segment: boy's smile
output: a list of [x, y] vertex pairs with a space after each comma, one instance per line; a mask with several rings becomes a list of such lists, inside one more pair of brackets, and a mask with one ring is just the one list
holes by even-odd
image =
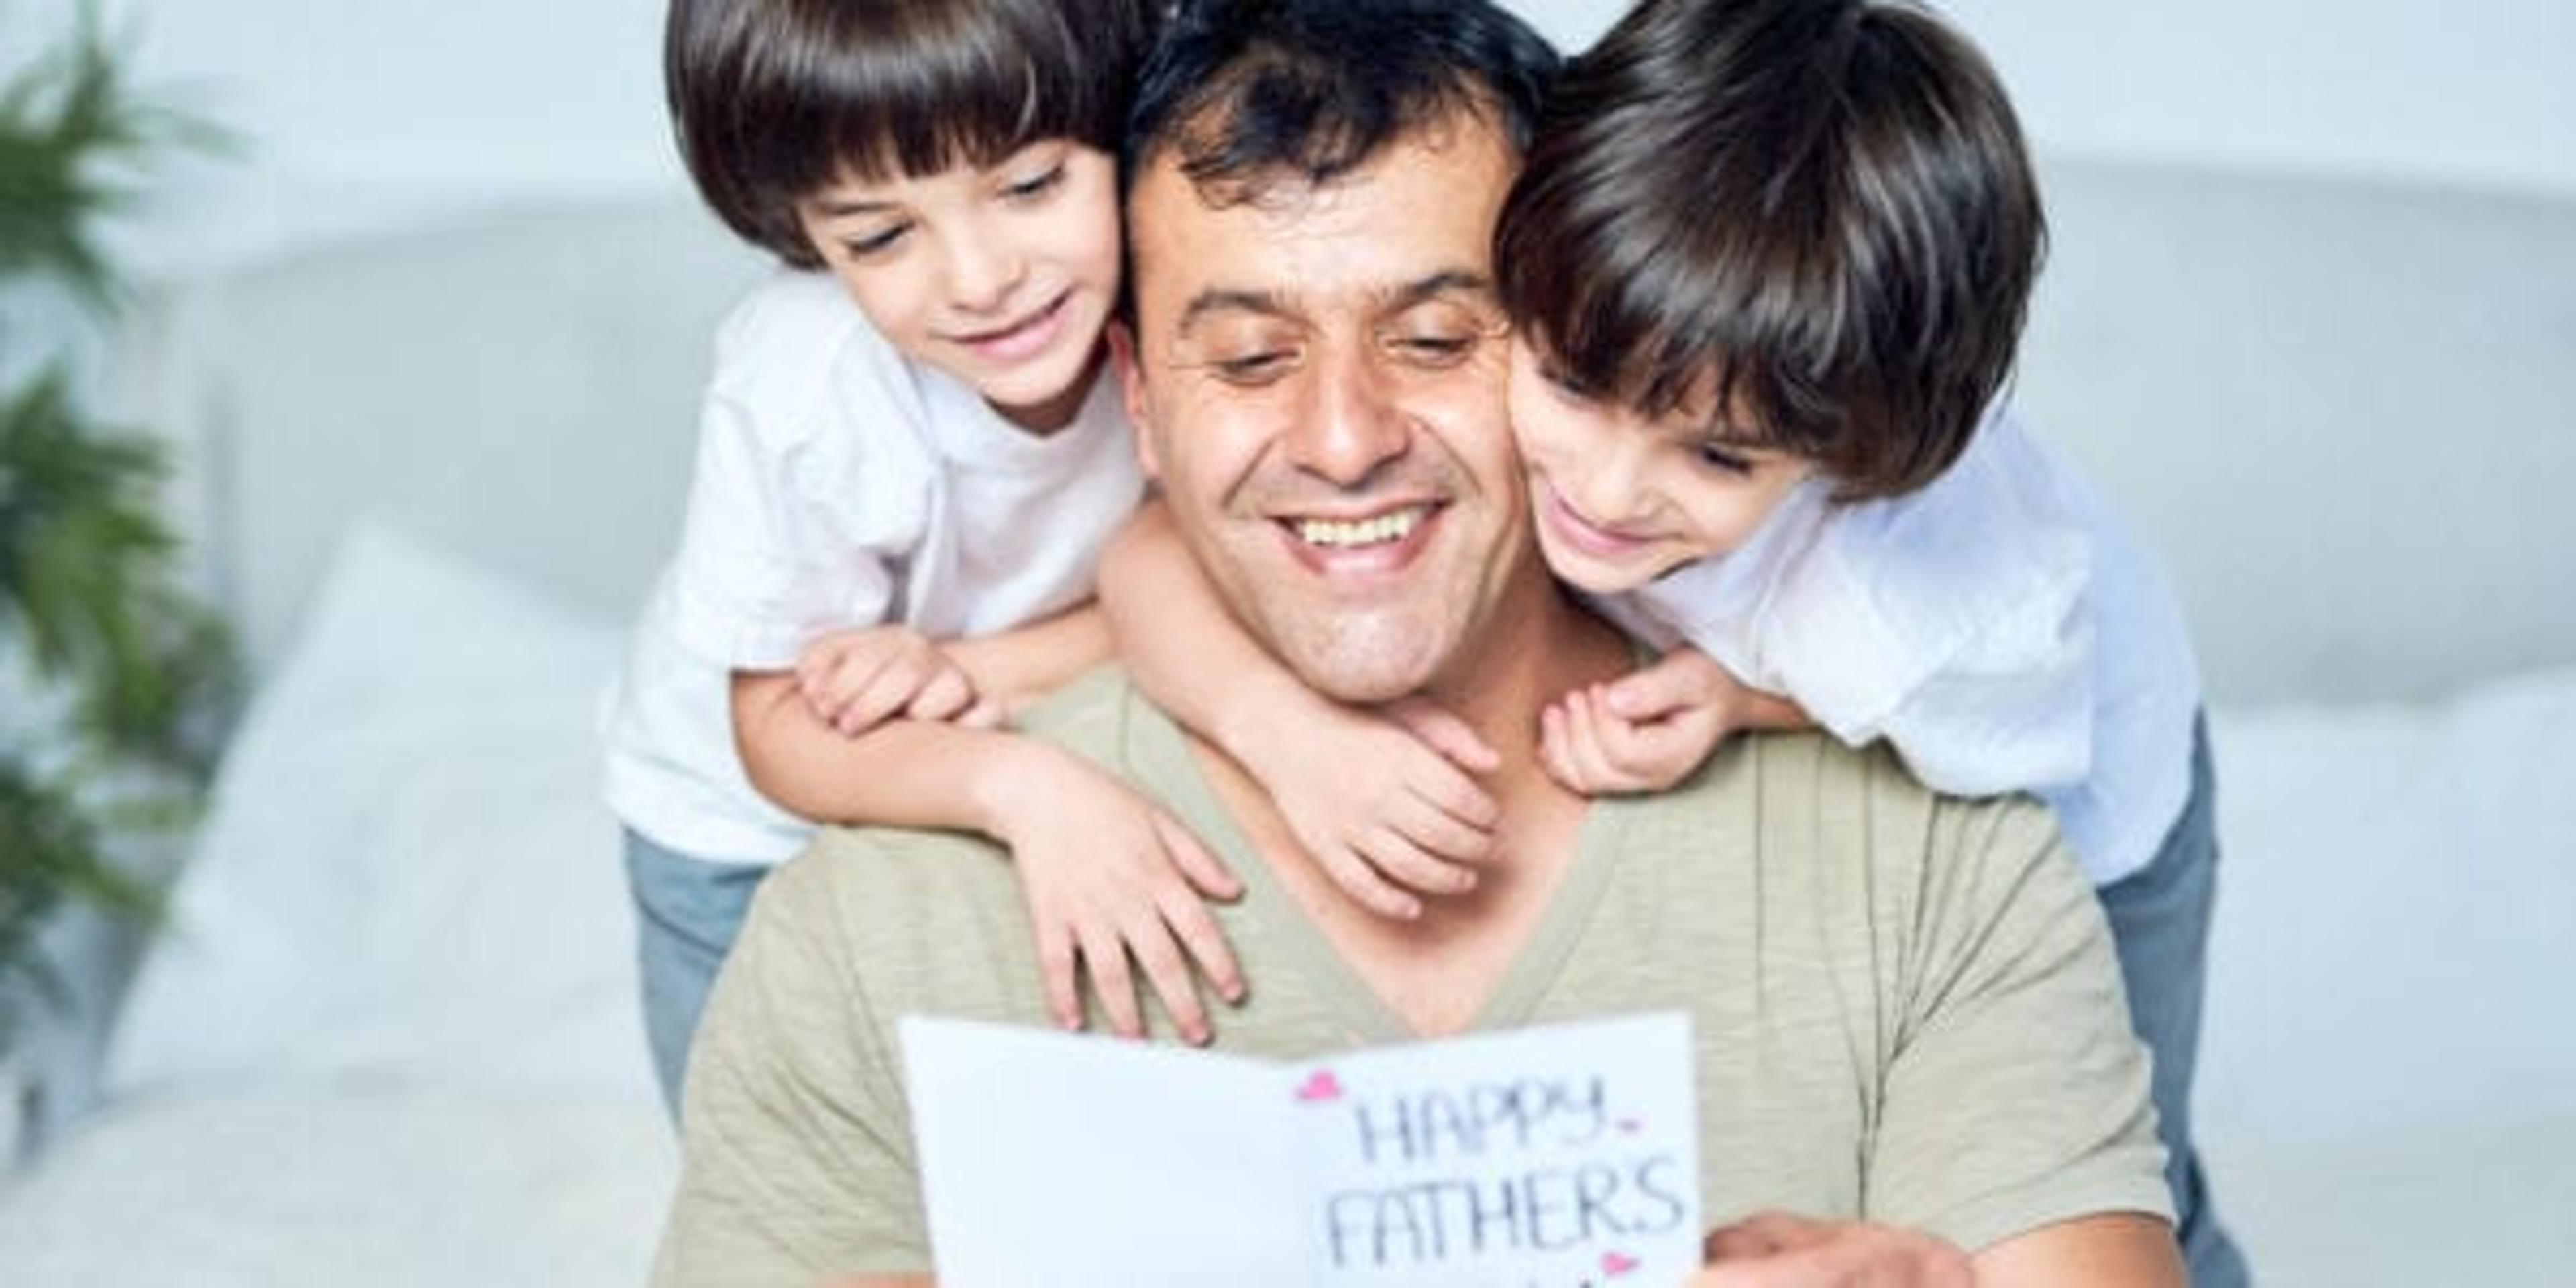
[[1509, 397], [1513, 429], [1529, 479], [1538, 542], [1553, 574], [1588, 593], [1615, 594], [1633, 590], [1685, 563], [1724, 556], [1743, 546], [1790, 491], [1813, 472], [1812, 462], [1776, 451], [1736, 445], [1712, 436], [1713, 414], [1695, 404], [1653, 420], [1623, 406], [1577, 393], [1549, 377], [1543, 360], [1523, 338], [1512, 345]]

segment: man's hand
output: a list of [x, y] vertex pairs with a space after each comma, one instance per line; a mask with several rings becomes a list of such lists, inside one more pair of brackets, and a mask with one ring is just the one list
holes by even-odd
[[1082, 1022], [1077, 977], [1087, 972], [1112, 1029], [1129, 1038], [1144, 1033], [1133, 970], [1140, 967], [1185, 1041], [1204, 1044], [1213, 1033], [1191, 976], [1193, 966], [1224, 1000], [1239, 1001], [1245, 991], [1239, 967], [1203, 899], [1234, 899], [1242, 893], [1241, 882], [1182, 825], [1123, 783], [1069, 754], [1031, 742], [1027, 770], [1014, 774], [1010, 801], [993, 834], [1012, 849], [1036, 941], [1046, 997], [1058, 1024], [1072, 1029]]
[[981, 695], [968, 673], [940, 645], [903, 625], [884, 625], [829, 633], [813, 641], [801, 653], [795, 671], [798, 691], [819, 720], [845, 736], [855, 737], [894, 717], [951, 722], [974, 727], [992, 727], [1002, 722], [1002, 707]]
[[1663, 791], [1693, 772], [1723, 738], [1743, 725], [1742, 711], [1750, 691], [1700, 650], [1684, 647], [1615, 682], [1578, 689], [1550, 704], [1542, 714], [1540, 756], [1551, 775], [1569, 789], [1592, 795]]
[[1273, 723], [1277, 736], [1258, 745], [1246, 761], [1298, 841], [1345, 894], [1374, 913], [1399, 920], [1420, 916], [1424, 895], [1458, 894], [1474, 888], [1473, 865], [1489, 856], [1500, 808], [1472, 775], [1496, 768], [1500, 757], [1461, 720], [1427, 701], [1414, 698], [1370, 713], [1320, 701], [1294, 719]]
[[1703, 1242], [1707, 1266], [1687, 1282], [1686, 1288], [1975, 1288], [1976, 1281], [1967, 1255], [1945, 1243], [1919, 1232], [1863, 1222], [1818, 1220], [1779, 1212], [1764, 1212], [1711, 1232]]

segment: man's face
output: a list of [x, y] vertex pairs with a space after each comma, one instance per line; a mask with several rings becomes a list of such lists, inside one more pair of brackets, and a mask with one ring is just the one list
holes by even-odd
[[1138, 335], [1122, 371], [1146, 469], [1159, 479], [1177, 527], [1234, 613], [1310, 686], [1345, 701], [1383, 701], [1430, 685], [1484, 639], [1495, 605], [1539, 577], [1526, 535], [1526, 496], [1505, 421], [1506, 324], [1491, 289], [1489, 236], [1513, 166], [1510, 150], [1483, 120], [1462, 114], [1384, 148], [1366, 167], [1319, 190], [1290, 184], [1258, 200], [1212, 207], [1162, 153], [1136, 182], [1128, 207]]

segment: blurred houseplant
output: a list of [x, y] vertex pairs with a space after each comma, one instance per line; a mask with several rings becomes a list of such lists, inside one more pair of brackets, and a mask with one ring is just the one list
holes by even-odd
[[135, 838], [169, 830], [190, 816], [203, 786], [233, 665], [219, 622], [181, 584], [176, 540], [158, 510], [164, 465], [158, 443], [93, 416], [78, 379], [76, 326], [56, 325], [31, 341], [26, 321], [114, 321], [129, 295], [98, 239], [100, 222], [135, 195], [148, 162], [170, 149], [220, 142], [210, 129], [137, 99], [88, 5], [64, 43], [21, 67], [0, 66], [0, 1058], [10, 1052], [30, 1002], [61, 993], [38, 935], [66, 906], [86, 905], [120, 916], [145, 917], [154, 905], [149, 884], [118, 859]]

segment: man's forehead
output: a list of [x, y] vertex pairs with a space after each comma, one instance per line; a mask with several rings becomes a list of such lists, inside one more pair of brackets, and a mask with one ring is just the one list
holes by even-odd
[[1511, 154], [1492, 130], [1472, 127], [1414, 131], [1389, 142], [1356, 169], [1317, 185], [1301, 175], [1280, 176], [1251, 193], [1194, 183], [1169, 152], [1154, 157], [1130, 190], [1128, 209], [1133, 283], [1141, 296], [1180, 296], [1181, 314], [1164, 321], [1182, 325], [1211, 310], [1281, 312], [1322, 292], [1363, 296], [1368, 304], [1396, 304], [1431, 296], [1491, 296], [1491, 220], [1511, 173]]

